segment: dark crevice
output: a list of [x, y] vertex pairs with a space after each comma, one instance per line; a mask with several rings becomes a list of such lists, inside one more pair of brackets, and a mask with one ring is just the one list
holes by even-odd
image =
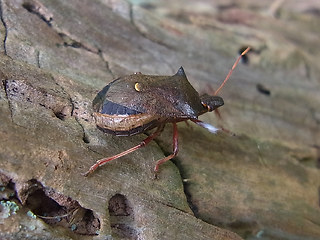
[[116, 194], [109, 200], [109, 204], [108, 208], [110, 216], [128, 216], [133, 215], [133, 210], [128, 200], [124, 195], [120, 194]]
[[63, 46], [68, 47], [76, 48], [80, 48], [86, 50], [86, 51], [91, 52], [95, 54], [98, 54], [99, 50], [93, 47], [89, 47], [82, 43], [78, 41], [73, 39], [73, 38], [68, 35], [64, 33], [60, 32], [57, 31], [59, 36], [60, 36], [63, 42]]
[[62, 110], [57, 112], [54, 112], [55, 116], [61, 120], [66, 120], [64, 119], [68, 116], [73, 116], [75, 105], [74, 107], [74, 103], [69, 93], [65, 90], [63, 86], [62, 86], [55, 80], [54, 76], [50, 75], [52, 80], [54, 81], [56, 85], [60, 87], [62, 91], [68, 98], [68, 100], [71, 106], [71, 108], [70, 110], [65, 107], [66, 108], [62, 108]]
[[132, 3], [128, 2], [129, 6], [129, 15], [130, 23], [134, 26], [135, 26], [133, 14], [133, 7]]
[[[179, 171], [181, 178], [182, 178], [183, 188], [188, 204], [194, 215], [196, 217], [200, 219], [198, 212], [198, 207], [192, 203], [192, 196], [189, 190], [189, 185], [188, 181], [184, 181], [184, 179], [188, 179], [182, 166], [180, 163], [182, 161], [178, 160], [177, 161], [178, 157], [176, 157], [170, 160], [172, 161], [170, 162], [174, 163]], [[161, 145], [157, 140], [158, 139], [154, 139], [154, 140], [157, 144], [161, 150], [164, 154], [166, 156], [169, 154], [171, 154], [171, 152], [169, 153], [164, 149], [163, 149]], [[166, 206], [171, 207], [177, 209], [177, 210], [185, 212], [181, 209], [176, 208], [173, 206], [172, 206], [165, 204]], [[161, 204], [164, 204], [164, 203], [161, 202]]]
[[5, 55], [7, 55], [6, 44], [6, 42], [8, 34], [7, 26], [5, 20], [4, 22], [3, 13], [3, 3], [4, 2], [0, 1], [0, 19], [4, 27], [5, 31], [3, 42], [4, 52]]
[[[52, 77], [55, 82], [62, 90], [68, 97], [68, 99], [70, 103], [72, 108], [71, 107], [71, 112], [70, 116], [74, 117], [76, 121], [82, 130], [82, 138], [83, 142], [87, 144], [90, 143], [90, 140], [86, 133], [84, 126], [81, 123], [78, 116], [75, 115], [75, 109], [77, 108], [75, 102], [72, 98], [70, 94], [57, 82], [55, 81], [54, 77]], [[65, 116], [63, 112], [59, 112], [61, 113], [59, 115], [55, 115], [59, 118], [62, 117], [62, 121], [65, 117]], [[88, 119], [83, 119], [86, 121], [88, 121]]]
[[100, 156], [102, 157], [100, 158], [104, 158], [105, 156], [105, 154], [103, 154], [100, 152], [94, 149], [92, 149], [89, 145], [88, 148], [87, 146], [88, 150]]
[[92, 210], [83, 208], [78, 202], [68, 197], [56, 192], [52, 189], [46, 188], [39, 182], [35, 179], [29, 180], [26, 185], [27, 187], [20, 193], [23, 204], [33, 213], [39, 218], [43, 220], [46, 224], [54, 226], [61, 226], [68, 229], [77, 234], [86, 235], [98, 235], [100, 228], [100, 221], [93, 212]]
[[189, 190], [189, 184], [191, 184], [187, 181], [188, 177], [185, 172], [182, 165], [180, 164], [181, 162], [180, 160], [176, 160], [178, 159], [176, 158], [171, 161], [176, 165], [176, 166], [179, 170], [182, 180], [183, 184], [183, 188], [188, 204], [194, 215], [196, 217], [200, 219], [201, 219], [198, 212], [198, 207], [193, 203], [192, 199], [192, 195], [190, 191]]
[[108, 62], [103, 56], [103, 54], [102, 50], [98, 48], [98, 54], [100, 58], [105, 64], [107, 71], [108, 72], [111, 74], [112, 78], [115, 78], [115, 76], [111, 70]]
[[67, 108], [62, 108], [61, 110], [57, 111], [53, 111], [54, 115], [59, 119], [63, 121], [65, 120], [68, 115], [67, 111], [68, 112]]
[[174, 50], [174, 47], [169, 45], [162, 41], [158, 39], [153, 38], [147, 34], [141, 31], [140, 30], [138, 26], [134, 25], [134, 28], [135, 26], [137, 32], [146, 39], [147, 39], [152, 42], [156, 44], [164, 47], [170, 50]]
[[31, 0], [27, 0], [22, 4], [23, 8], [24, 8], [29, 12], [36, 15], [37, 16], [42, 20], [50, 27], [52, 27], [52, 20], [53, 20], [52, 16], [50, 16], [46, 14], [45, 13], [46, 10], [44, 8], [41, 4], [35, 1]]
[[52, 26], [53, 18], [52, 14], [40, 3], [34, 0], [25, 0], [23, 4], [22, 5], [27, 11], [37, 16], [46, 23], [49, 27], [53, 28], [61, 38], [63, 42], [63, 46], [68, 47], [76, 48], [80, 48], [93, 53], [97, 54], [98, 50], [91, 47], [89, 47], [79, 41], [74, 40], [73, 38], [68, 35], [64, 33], [59, 31], [59, 30]]
[[41, 68], [40, 61], [40, 52], [39, 49], [36, 53], [36, 59], [38, 68]]
[[134, 218], [133, 209], [129, 201], [124, 195], [120, 194], [115, 194], [109, 201], [108, 209], [110, 217], [110, 223], [113, 237], [120, 238], [130, 239], [135, 240], [133, 239], [138, 239], [138, 233], [136, 229], [135, 230], [136, 226], [134, 226]]
[[16, 80], [5, 80], [5, 89], [7, 98], [10, 105], [11, 113], [13, 109], [11, 105], [11, 101], [18, 102], [29, 103], [35, 105], [39, 105], [53, 112], [55, 116], [61, 120], [64, 120], [71, 115], [71, 107], [66, 101], [63, 97], [59, 97], [51, 94], [41, 89], [36, 88], [24, 81]]
[[267, 96], [270, 96], [271, 95], [271, 91], [263, 85], [262, 84], [258, 84], [257, 83], [256, 88], [258, 92]]
[[[22, 5], [25, 9], [31, 13], [36, 15], [42, 20], [50, 27], [61, 37], [63, 44], [62, 46], [67, 47], [83, 49], [84, 50], [99, 55], [101, 59], [105, 62], [107, 70], [110, 74], [114, 77], [114, 76], [111, 70], [110, 70], [108, 62], [103, 58], [102, 52], [99, 48], [95, 47], [89, 46], [81, 42], [74, 39], [70, 36], [67, 34], [62, 32], [54, 26], [52, 26], [53, 18], [51, 13], [40, 3], [34, 0], [25, 0], [23, 4]], [[37, 52], [37, 64], [39, 68], [41, 67], [40, 62], [40, 52]], [[62, 44], [57, 44], [58, 48]], [[5, 27], [6, 28], [4, 21], [2, 21]], [[6, 41], [6, 37], [5, 35], [5, 39]], [[6, 50], [5, 48], [5, 52], [6, 54]]]
[[141, 31], [139, 27], [137, 25], [134, 20], [132, 4], [129, 4], [130, 8], [129, 14], [130, 18], [130, 22], [134, 28], [135, 28], [137, 33], [138, 33], [142, 36], [150, 41], [166, 48], [172, 50], [173, 48], [173, 47], [169, 45], [158, 39], [152, 38], [145, 33]]
[[98, 235], [100, 230], [100, 220], [92, 210], [83, 208], [76, 200], [74, 200], [67, 196], [61, 194], [50, 188], [44, 187], [40, 182], [35, 179], [30, 180], [17, 186], [11, 178], [0, 172], [0, 194], [1, 206], [6, 205], [11, 207], [10, 211], [18, 211], [23, 208], [30, 211], [33, 214], [47, 224], [53, 227], [58, 226], [66, 228], [76, 234], [83, 235]]
[[89, 144], [90, 142], [90, 140], [85, 131], [85, 129], [83, 125], [81, 123], [77, 117], [75, 117], [75, 119], [79, 126], [81, 127], [82, 131], [82, 139], [84, 143]]
[[[72, 107], [71, 110], [71, 114], [70, 112], [71, 116], [74, 116], [75, 105], [73, 101], [73, 100], [68, 92], [65, 93], [67, 94], [69, 98], [69, 103], [70, 101]], [[58, 84], [63, 90], [65, 89]]]
[[11, 101], [8, 95], [8, 80], [2, 80], [2, 82], [4, 89], [6, 98], [8, 102], [8, 106], [10, 113], [11, 122], [14, 123], [13, 115], [13, 111]]
[[163, 201], [159, 201], [155, 200], [155, 202], [156, 202], [167, 207], [171, 208], [184, 213], [189, 214], [191, 213], [189, 212], [188, 212], [182, 209], [176, 207], [170, 204], [162, 202]]

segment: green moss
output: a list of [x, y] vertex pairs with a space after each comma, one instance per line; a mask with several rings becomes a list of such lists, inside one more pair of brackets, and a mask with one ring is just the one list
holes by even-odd
[[36, 219], [36, 216], [33, 212], [29, 211], [27, 212], [27, 216], [32, 217], [30, 218]]
[[15, 213], [19, 210], [19, 206], [13, 201], [6, 201], [2, 200], [0, 203], [0, 204], [3, 208], [2, 214], [3, 212], [3, 218], [7, 218], [11, 216], [13, 214], [17, 214]]

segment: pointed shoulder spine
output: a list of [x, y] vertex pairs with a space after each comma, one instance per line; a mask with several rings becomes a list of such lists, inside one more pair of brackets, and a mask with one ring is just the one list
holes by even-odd
[[183, 67], [181, 66], [175, 75], [179, 76], [183, 76], [186, 77]]

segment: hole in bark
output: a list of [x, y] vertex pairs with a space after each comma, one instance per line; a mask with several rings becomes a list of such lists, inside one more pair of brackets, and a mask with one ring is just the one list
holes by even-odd
[[[245, 56], [244, 54], [241, 58], [241, 61], [242, 63], [247, 65], [248, 63], [249, 65], [249, 58], [247, 53]], [[244, 51], [245, 51], [248, 46], [244, 46], [242, 47], [238, 50], [238, 54], [240, 54]]]
[[71, 104], [68, 100], [64, 98], [59, 96], [53, 95], [41, 89], [35, 88], [27, 83], [23, 81], [17, 80], [12, 80], [8, 81], [4, 81], [4, 84], [7, 98], [11, 101], [31, 104], [43, 107], [53, 112], [55, 116], [61, 120], [65, 120], [67, 117], [71, 116], [72, 108]]
[[95, 215], [92, 210], [81, 207], [79, 203], [72, 199], [61, 194], [57, 193], [51, 189], [44, 188], [40, 183], [33, 179], [34, 180], [29, 181], [29, 189], [26, 190], [27, 194], [26, 199], [26, 205], [37, 217], [41, 219], [46, 223], [50, 225], [61, 226], [69, 229], [75, 233], [83, 235], [98, 235], [100, 227], [100, 221]]
[[67, 35], [63, 33], [59, 33], [59, 36], [62, 38], [63, 42], [63, 46], [66, 47], [78, 48], [82, 48], [86, 49], [83, 45], [83, 44], [73, 39], [72, 39]]
[[125, 224], [113, 224], [111, 225], [113, 234], [121, 238], [133, 240], [138, 239], [137, 233], [135, 229], [132, 228]]
[[125, 196], [120, 194], [115, 194], [109, 201], [109, 206], [108, 206], [110, 217], [110, 222], [112, 230], [112, 234], [117, 238], [134, 239], [138, 239], [138, 235], [133, 225], [134, 221], [133, 210], [128, 200]]
[[124, 195], [118, 194], [114, 195], [109, 201], [109, 205], [108, 210], [109, 208], [109, 214], [112, 216], [127, 216], [132, 215], [132, 209], [129, 205], [129, 203], [127, 199]]
[[88, 143], [86, 144], [90, 143], [90, 141], [88, 137], [87, 138], [86, 134], [84, 134], [83, 139], [84, 143]]
[[66, 116], [70, 116], [71, 114], [69, 108], [65, 106], [66, 107], [62, 107], [62, 109], [54, 109], [54, 108], [52, 109], [54, 113], [55, 116], [59, 119], [63, 121], [68, 117]]
[[54, 113], [57, 118], [61, 120], [65, 120], [66, 115], [60, 112], [54, 112]]
[[271, 95], [271, 91], [265, 87], [265, 86], [261, 84], [257, 84], [256, 87], [259, 93], [269, 96]]

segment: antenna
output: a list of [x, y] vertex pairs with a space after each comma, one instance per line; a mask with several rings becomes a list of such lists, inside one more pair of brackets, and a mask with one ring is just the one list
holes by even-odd
[[240, 55], [235, 62], [229, 72], [225, 79], [219, 87], [215, 92], [214, 95], [217, 95], [218, 93], [223, 87], [230, 77], [233, 71], [239, 62], [242, 57], [243, 56], [248, 52], [250, 51], [250, 47], [247, 47]]

